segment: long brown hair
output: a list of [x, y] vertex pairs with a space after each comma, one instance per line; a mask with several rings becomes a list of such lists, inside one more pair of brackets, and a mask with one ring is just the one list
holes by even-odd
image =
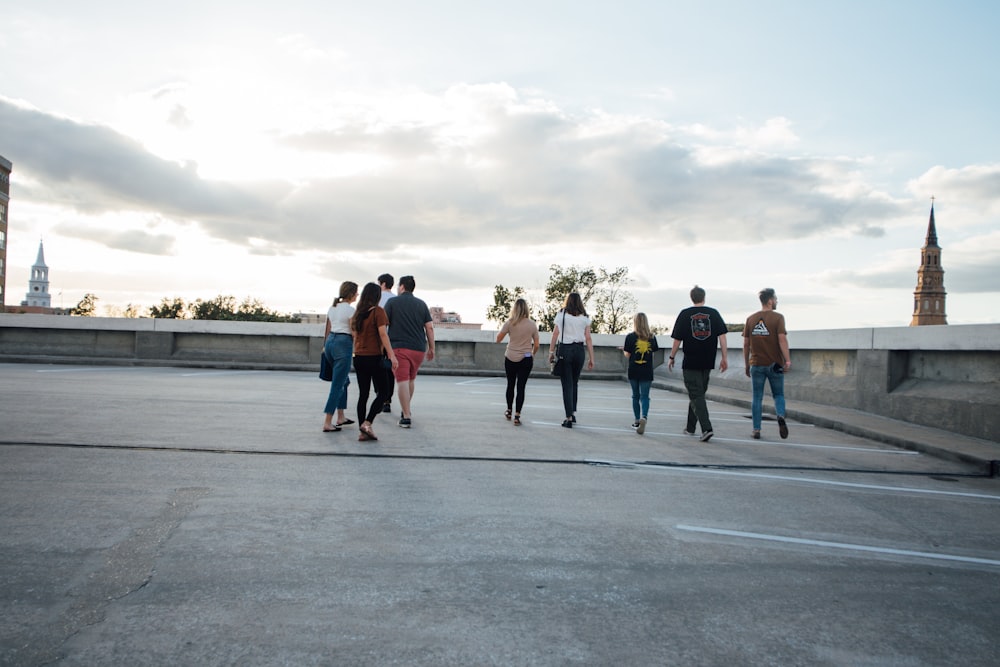
[[509, 322], [512, 327], [521, 321], [530, 318], [530, 312], [524, 298], [518, 298], [512, 306], [509, 317]]
[[646, 314], [642, 312], [638, 312], [634, 317], [634, 330], [637, 336], [641, 340], [647, 341], [652, 338], [652, 334]]
[[575, 292], [571, 292], [566, 298], [563, 310], [569, 315], [574, 316], [587, 316], [583, 301], [579, 293]]
[[362, 330], [364, 322], [372, 311], [373, 307], [378, 306], [381, 296], [381, 289], [379, 285], [370, 281], [364, 287], [359, 298], [358, 304], [351, 323], [352, 329], [359, 334]]

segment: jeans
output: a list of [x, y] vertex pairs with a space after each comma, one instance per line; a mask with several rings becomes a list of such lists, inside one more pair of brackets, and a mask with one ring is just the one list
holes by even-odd
[[764, 388], [765, 380], [769, 382], [777, 416], [782, 418], [785, 416], [784, 373], [775, 371], [772, 366], [750, 366], [750, 373], [753, 393], [752, 398], [752, 412], [753, 430], [761, 430]]
[[323, 352], [332, 369], [332, 377], [329, 395], [324, 410], [325, 414], [334, 414], [339, 409], [345, 409], [347, 405], [347, 389], [349, 382], [349, 374], [353, 353], [353, 339], [351, 335], [337, 334], [332, 334], [327, 337]]
[[[507, 381], [505, 398], [508, 409], [513, 409], [518, 415], [522, 410], [525, 398], [525, 389], [528, 378], [533, 369], [533, 357], [527, 356], [517, 363], [505, 358], [505, 370]], [[516, 403], [515, 400], [515, 388], [516, 390]]]
[[652, 381], [642, 381], [631, 379], [629, 380], [632, 390], [632, 408], [636, 422], [642, 417], [648, 417], [650, 401], [650, 390]]
[[578, 385], [587, 352], [582, 344], [565, 344], [560, 346], [560, 352], [563, 358], [561, 382], [564, 407], [567, 418], [571, 418], [577, 410]]
[[695, 432], [696, 425], [700, 422], [702, 434], [713, 430], [710, 419], [705, 396], [708, 388], [711, 370], [691, 369], [683, 369], [683, 376], [684, 383], [689, 396], [689, 401], [686, 431], [691, 433]]

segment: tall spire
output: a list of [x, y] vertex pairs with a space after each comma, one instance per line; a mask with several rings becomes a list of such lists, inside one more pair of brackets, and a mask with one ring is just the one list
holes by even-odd
[[930, 213], [928, 228], [925, 245], [930, 246], [937, 246], [938, 244], [936, 230], [934, 211], [934, 197], [931, 198], [932, 203]]
[[39, 266], [43, 267], [45, 266], [43, 246], [43, 242], [41, 238], [40, 240], [39, 247], [37, 257], [35, 262], [35, 266]]

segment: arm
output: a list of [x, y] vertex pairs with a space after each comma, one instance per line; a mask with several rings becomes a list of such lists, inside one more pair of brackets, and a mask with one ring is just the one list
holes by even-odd
[[538, 333], [536, 329], [533, 335], [533, 343], [532, 356], [536, 355], [539, 349], [540, 345], [540, 338]]
[[592, 339], [589, 327], [585, 329], [585, 337], [586, 345], [588, 352], [589, 356], [587, 366], [588, 370], [592, 370], [594, 367], [594, 351]]
[[385, 353], [390, 360], [393, 370], [397, 369], [398, 362], [388, 336], [386, 324], [378, 327], [379, 336]]
[[720, 362], [720, 371], [725, 372], [728, 368], [728, 346], [726, 333], [723, 333], [719, 338], [722, 354]]
[[497, 343], [501, 343], [505, 336], [507, 335], [508, 331], [509, 320], [504, 323], [498, 333], [496, 340]]
[[778, 334], [778, 341], [784, 360], [784, 368], [786, 371], [791, 368], [790, 352], [786, 334]]
[[680, 339], [673, 339], [672, 347], [669, 355], [668, 364], [668, 370], [672, 371], [674, 366], [674, 360], [681, 343]]
[[747, 377], [750, 377], [750, 366], [749, 362], [750, 358], [750, 340], [748, 336], [744, 335], [743, 340], [743, 352], [745, 367], [745, 373]]
[[555, 352], [554, 354], [555, 347], [558, 341], [559, 333], [559, 329], [557, 324], [554, 324], [553, 328], [552, 337], [550, 342], [549, 351], [549, 357], [550, 361], [554, 360]]
[[435, 355], [435, 349], [434, 330], [432, 322], [425, 322], [425, 329], [428, 345], [426, 359], [429, 361], [433, 360]]
[[324, 336], [324, 341], [328, 336], [329, 338], [330, 331], [331, 333], [332, 324], [329, 318], [326, 319], [326, 320]]

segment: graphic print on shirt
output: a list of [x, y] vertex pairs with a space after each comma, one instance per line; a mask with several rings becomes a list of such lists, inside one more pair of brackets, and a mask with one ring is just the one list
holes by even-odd
[[696, 340], [706, 340], [711, 338], [711, 328], [710, 315], [703, 313], [696, 313], [691, 316], [691, 327], [692, 337]]
[[761, 319], [754, 327], [751, 332], [751, 336], [769, 336], [770, 334], [763, 319]]
[[633, 362], [637, 365], [642, 365], [648, 363], [652, 347], [650, 341], [639, 339], [637, 339], [635, 343], [635, 352], [632, 358]]

